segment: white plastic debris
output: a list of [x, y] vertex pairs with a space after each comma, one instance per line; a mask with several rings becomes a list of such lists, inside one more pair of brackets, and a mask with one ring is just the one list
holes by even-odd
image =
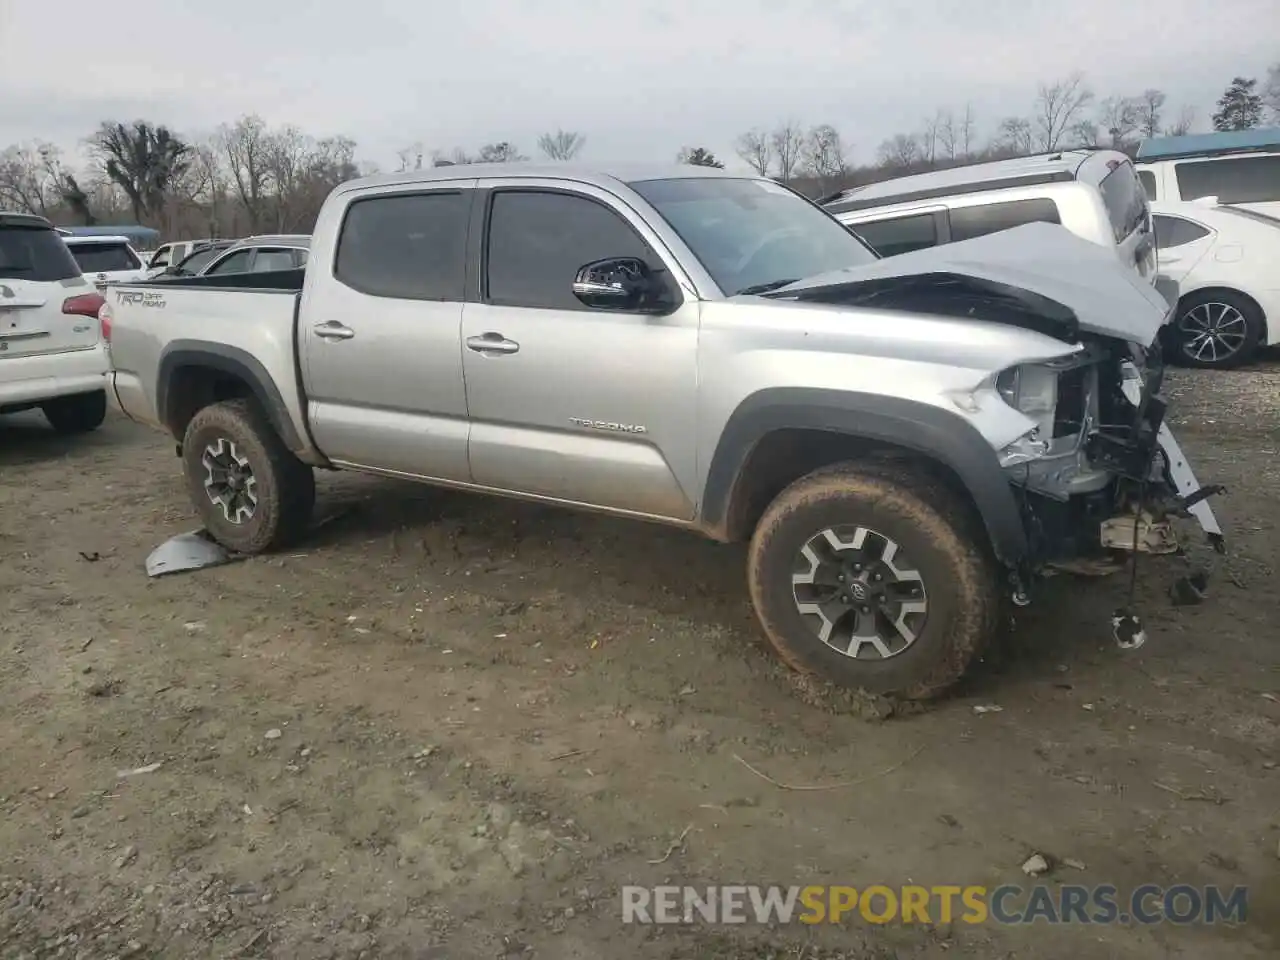
[[1040, 854], [1034, 854], [1024, 862], [1021, 869], [1027, 875], [1031, 877], [1036, 877], [1046, 873], [1049, 869], [1049, 864], [1045, 857]]
[[123, 770], [117, 771], [118, 778], [126, 778], [139, 775], [143, 775], [155, 772], [162, 767], [163, 762], [162, 761], [129, 770]]
[[973, 713], [979, 715], [990, 713], [995, 713], [1002, 712], [1003, 708], [999, 705], [995, 704], [980, 704], [973, 706]]

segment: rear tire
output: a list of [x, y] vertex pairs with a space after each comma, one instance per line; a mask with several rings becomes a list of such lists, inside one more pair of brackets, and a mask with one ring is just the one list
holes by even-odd
[[41, 404], [41, 410], [55, 431], [64, 435], [72, 435], [90, 432], [98, 428], [105, 420], [107, 405], [106, 392], [101, 390], [88, 393], [58, 397]]
[[985, 532], [948, 488], [922, 477], [910, 464], [862, 465], [846, 462], [811, 473], [784, 490], [767, 508], [752, 537], [748, 562], [748, 579], [753, 605], [766, 635], [782, 659], [794, 669], [849, 687], [909, 699], [931, 699], [955, 683], [997, 630], [1001, 601], [996, 566], [986, 547]]
[[1250, 299], [1232, 291], [1221, 290], [1192, 294], [1179, 302], [1170, 332], [1173, 358], [1176, 363], [1186, 366], [1209, 369], [1231, 369], [1248, 362], [1256, 356], [1265, 333], [1266, 320], [1258, 306]]
[[257, 554], [293, 544], [307, 531], [315, 500], [314, 472], [290, 452], [255, 402], [244, 398], [210, 405], [197, 412], [186, 429], [183, 442], [184, 469], [191, 498], [207, 530], [220, 544], [238, 553]]

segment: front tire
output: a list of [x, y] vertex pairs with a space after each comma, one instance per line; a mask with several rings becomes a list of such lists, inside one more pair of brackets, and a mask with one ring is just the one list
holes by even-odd
[[253, 555], [290, 545], [305, 533], [315, 504], [314, 472], [290, 452], [255, 402], [244, 398], [210, 405], [197, 412], [188, 425], [183, 440], [184, 468], [190, 495], [204, 525], [215, 540], [234, 552]]
[[94, 392], [54, 398], [41, 404], [41, 410], [55, 431], [64, 435], [73, 435], [91, 432], [101, 426], [105, 419], [107, 408], [106, 392], [99, 390]]
[[749, 550], [748, 581], [755, 612], [772, 646], [789, 666], [848, 687], [908, 699], [933, 699], [957, 681], [997, 629], [1000, 600], [995, 565], [983, 543], [981, 530], [947, 488], [919, 477], [909, 464], [880, 467], [841, 464], [811, 473], [792, 484], [769, 505], [755, 531]]
[[1211, 369], [1230, 369], [1248, 362], [1256, 355], [1264, 335], [1265, 317], [1253, 301], [1235, 292], [1222, 290], [1193, 294], [1180, 301], [1171, 333], [1176, 361], [1187, 366]]

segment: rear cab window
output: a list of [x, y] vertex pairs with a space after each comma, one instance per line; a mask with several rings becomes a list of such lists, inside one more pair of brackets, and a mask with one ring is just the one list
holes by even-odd
[[1280, 202], [1280, 155], [1228, 157], [1215, 159], [1179, 161], [1173, 166], [1181, 200], [1193, 200], [1215, 196], [1221, 204]]
[[101, 273], [134, 270], [141, 268], [141, 262], [126, 243], [75, 243], [67, 244], [82, 273]]
[[1138, 170], [1137, 173], [1141, 184], [1149, 200], [1154, 201], [1158, 199], [1157, 184], [1155, 174], [1149, 170]]
[[0, 219], [0, 279], [12, 279], [39, 282], [57, 282], [82, 276], [82, 271], [63, 240], [51, 226], [19, 223], [7, 223]]
[[1145, 191], [1132, 164], [1126, 161], [1118, 164], [1099, 184], [1099, 188], [1116, 243], [1120, 244], [1135, 231], [1143, 227], [1147, 221], [1149, 208]]

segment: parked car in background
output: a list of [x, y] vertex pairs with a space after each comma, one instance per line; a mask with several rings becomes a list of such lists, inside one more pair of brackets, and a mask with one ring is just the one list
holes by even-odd
[[154, 277], [159, 275], [168, 268], [180, 262], [192, 253], [217, 241], [211, 238], [172, 242], [160, 246], [146, 263], [149, 277]]
[[59, 433], [86, 432], [99, 426], [105, 417], [108, 358], [98, 315], [104, 299], [89, 281], [59, 233], [44, 217], [0, 212], [0, 414], [39, 408]]
[[237, 243], [235, 240], [219, 240], [209, 242], [199, 247], [177, 262], [164, 269], [158, 274], [154, 275], [154, 279], [163, 279], [196, 276], [218, 254]]
[[110, 283], [146, 279], [146, 270], [143, 261], [133, 249], [127, 237], [121, 236], [71, 236], [63, 236], [64, 241], [86, 278], [101, 291]]
[[1280, 218], [1280, 128], [1221, 132], [1146, 139], [1140, 144], [1137, 156], [1137, 173], [1151, 201], [1189, 201], [1214, 198], [1220, 203], [1233, 205]]
[[1280, 219], [1248, 209], [1211, 203], [1170, 201], [1156, 201], [1151, 204], [1161, 272], [1180, 287], [1176, 313], [1168, 333], [1173, 360], [1198, 367], [1229, 368], [1249, 361], [1260, 348], [1280, 342]]
[[343, 468], [665, 523], [724, 541], [748, 541], [748, 590], [764, 632], [788, 664], [849, 686], [912, 697], [935, 696], [956, 680], [999, 627], [1004, 601], [1026, 604], [1032, 575], [1057, 562], [1142, 547], [1134, 533], [1136, 515], [1176, 543], [1169, 517], [1190, 512], [1219, 544], [1217, 522], [1201, 489], [1163, 418], [1159, 332], [1172, 308], [1153, 287], [1117, 267], [1112, 252], [1042, 222], [884, 260], [806, 199], [772, 180], [688, 166], [596, 172], [571, 165], [489, 164], [418, 170], [340, 184], [318, 214], [309, 269], [111, 287], [103, 316], [112, 326], [113, 389], [123, 412], [176, 438], [188, 490], [206, 528], [223, 546], [252, 555], [304, 536], [315, 499], [314, 466]]
[[309, 253], [310, 235], [263, 235], [243, 239], [225, 248], [196, 271], [198, 276], [270, 272], [305, 267]]
[[884, 257], [977, 237], [1031, 222], [1058, 223], [1078, 236], [1115, 251], [1121, 263], [1153, 284], [1157, 278], [1156, 257], [1146, 198], [1128, 156], [1114, 150], [1078, 150], [969, 165], [888, 180], [847, 190], [821, 200], [823, 207]]

